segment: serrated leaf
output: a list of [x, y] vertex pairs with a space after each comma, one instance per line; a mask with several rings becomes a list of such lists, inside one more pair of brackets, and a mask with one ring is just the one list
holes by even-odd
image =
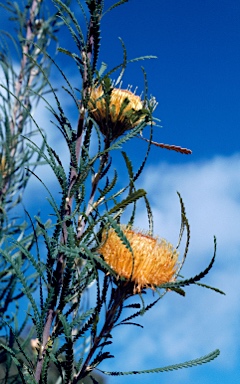
[[109, 211], [108, 214], [109, 215], [118, 211], [121, 209], [124, 209], [130, 204], [145, 196], [146, 195], [146, 191], [142, 189], [137, 189], [139, 190], [135, 191], [132, 193], [126, 198], [119, 203]]
[[132, 375], [135, 374], [156, 373], [171, 371], [180, 369], [185, 368], [187, 368], [207, 363], [219, 356], [220, 352], [218, 349], [202, 357], [192, 360], [187, 361], [183, 363], [172, 365], [167, 366], [162, 368], [157, 368], [145, 370], [138, 371], [118, 372], [114, 372], [102, 371], [104, 374], [114, 376]]

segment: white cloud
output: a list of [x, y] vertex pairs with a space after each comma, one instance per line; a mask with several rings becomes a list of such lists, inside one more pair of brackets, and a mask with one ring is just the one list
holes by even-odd
[[[179, 222], [179, 216], [178, 199], [176, 195], [176, 191], [180, 192], [185, 204], [188, 218], [191, 226], [194, 245], [195, 250], [206, 251], [212, 243], [213, 234], [219, 238], [220, 245], [228, 248], [229, 243], [236, 246], [236, 240], [239, 244], [240, 206], [240, 186], [239, 182], [240, 178], [240, 155], [236, 154], [228, 158], [217, 157], [212, 160], [198, 163], [183, 164], [175, 165], [161, 164], [149, 167], [145, 172], [143, 179], [141, 183], [148, 192], [153, 205], [155, 224], [155, 229], [158, 233], [171, 238], [178, 232]], [[139, 222], [143, 219], [140, 217]]]

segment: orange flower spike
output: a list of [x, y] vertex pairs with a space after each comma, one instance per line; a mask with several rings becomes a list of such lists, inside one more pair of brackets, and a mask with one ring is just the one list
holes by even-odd
[[162, 239], [155, 238], [145, 234], [129, 229], [122, 227], [122, 231], [128, 240], [132, 248], [133, 254], [127, 249], [113, 229], [109, 229], [108, 233], [103, 232], [103, 242], [98, 251], [103, 255], [104, 259], [118, 275], [134, 282], [134, 292], [139, 292], [146, 287], [153, 289], [157, 286], [174, 280], [174, 276], [177, 269], [178, 253], [171, 244]]

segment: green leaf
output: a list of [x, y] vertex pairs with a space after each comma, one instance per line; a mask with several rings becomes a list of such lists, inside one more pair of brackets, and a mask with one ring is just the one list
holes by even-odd
[[139, 190], [135, 191], [132, 193], [126, 198], [119, 203], [116, 204], [108, 213], [108, 215], [112, 215], [111, 214], [123, 209], [124, 209], [130, 204], [145, 196], [146, 195], [146, 191], [142, 189], [137, 189]]
[[104, 374], [114, 376], [131, 375], [135, 374], [156, 373], [171, 371], [180, 369], [185, 368], [189, 368], [195, 366], [201, 365], [209, 362], [219, 356], [220, 352], [217, 348], [216, 350], [206, 355], [196, 359], [173, 365], [171, 365], [161, 368], [157, 368], [145, 370], [138, 371], [118, 372], [114, 372], [102, 371]]
[[[192, 285], [190, 284], [195, 284], [207, 275], [211, 269], [214, 263], [216, 255], [216, 239], [214, 236], [214, 254], [209, 264], [206, 269], [201, 272], [193, 277], [188, 279], [176, 281], [171, 283], [171, 282], [164, 284], [160, 285], [159, 287], [164, 289], [168, 289], [177, 288]], [[218, 289], [210, 288], [216, 290]], [[209, 288], [207, 285], [206, 288]], [[222, 293], [221, 290], [220, 293]]]
[[119, 225], [120, 224], [117, 224], [115, 220], [112, 219], [110, 215], [107, 215], [108, 219], [110, 225], [108, 226], [113, 229], [115, 229], [114, 230], [121, 241], [129, 251], [133, 254], [132, 248], [128, 239], [127, 238]]

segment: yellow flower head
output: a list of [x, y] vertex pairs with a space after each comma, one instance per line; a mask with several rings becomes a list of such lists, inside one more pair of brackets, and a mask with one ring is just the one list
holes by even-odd
[[143, 102], [140, 97], [136, 95], [129, 90], [125, 90], [116, 88], [111, 89], [110, 95], [105, 95], [101, 85], [91, 90], [88, 104], [89, 114], [97, 123], [103, 135], [113, 140], [122, 135], [125, 131], [133, 128], [143, 121], [149, 115], [149, 111], [144, 107]]
[[137, 231], [124, 227], [120, 227], [130, 244], [133, 252], [132, 254], [121, 241], [119, 237], [113, 229], [103, 232], [103, 240], [102, 244], [98, 250], [104, 259], [117, 274], [118, 276], [126, 278], [134, 282], [134, 292], [139, 292], [145, 287], [149, 287], [153, 289], [157, 286], [174, 280], [174, 276], [177, 269], [178, 253], [171, 244], [162, 239], [155, 238]]
[[0, 170], [1, 176], [3, 179], [6, 175], [6, 160], [4, 156], [0, 157]]

